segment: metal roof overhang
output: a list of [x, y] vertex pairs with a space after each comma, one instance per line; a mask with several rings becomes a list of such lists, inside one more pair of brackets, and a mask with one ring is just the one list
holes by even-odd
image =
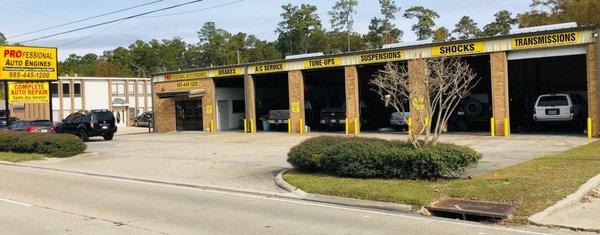
[[178, 98], [199, 98], [203, 97], [205, 93], [205, 89], [198, 89], [196, 90], [188, 90], [176, 91], [158, 92], [156, 93], [159, 99]]

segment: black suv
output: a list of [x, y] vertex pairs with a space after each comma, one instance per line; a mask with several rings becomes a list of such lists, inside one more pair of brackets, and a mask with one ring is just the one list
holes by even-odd
[[101, 136], [106, 140], [112, 140], [117, 129], [115, 118], [111, 111], [102, 109], [104, 110], [81, 111], [71, 114], [60, 123], [57, 125], [57, 133], [65, 133], [77, 135], [79, 137], [84, 141], [88, 141], [90, 137]]

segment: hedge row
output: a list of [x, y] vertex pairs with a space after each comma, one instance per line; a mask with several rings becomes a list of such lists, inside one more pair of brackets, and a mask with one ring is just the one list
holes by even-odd
[[60, 158], [73, 156], [84, 152], [87, 147], [80, 139], [75, 136], [66, 134], [53, 134], [31, 133], [22, 132], [0, 131], [0, 151], [5, 152], [28, 153], [34, 153], [45, 154], [51, 157], [55, 157]]
[[410, 179], [433, 179], [457, 177], [463, 174], [466, 168], [475, 165], [482, 156], [470, 148], [449, 144], [439, 144], [435, 146], [419, 149], [414, 149], [410, 143], [403, 141], [391, 141], [373, 138], [353, 137], [322, 136], [309, 139], [292, 148], [288, 154], [288, 162], [296, 169], [303, 172], [314, 172], [347, 177], [371, 178], [376, 177]]

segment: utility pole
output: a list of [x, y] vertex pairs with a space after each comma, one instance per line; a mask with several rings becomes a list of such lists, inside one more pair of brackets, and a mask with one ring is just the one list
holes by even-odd
[[238, 64], [242, 63], [240, 61], [240, 53], [239, 48], [237, 51], [236, 49], [237, 57], [237, 64]]

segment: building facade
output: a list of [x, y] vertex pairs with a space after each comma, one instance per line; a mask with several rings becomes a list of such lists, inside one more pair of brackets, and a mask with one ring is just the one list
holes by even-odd
[[146, 111], [152, 111], [152, 103], [150, 78], [125, 78], [91, 77], [59, 77], [59, 79], [50, 84], [50, 88], [52, 111], [49, 104], [16, 104], [10, 105], [11, 115], [20, 119], [30, 120], [31, 119], [51, 119], [56, 122], [62, 120], [70, 114], [82, 110], [105, 109], [113, 111], [116, 117], [118, 117], [120, 126], [129, 126], [133, 124], [133, 119]]
[[[419, 66], [426, 58], [445, 57], [461, 57], [470, 63], [480, 77], [480, 81], [475, 91], [477, 96], [485, 97], [478, 100], [480, 106], [489, 105], [489, 113], [484, 119], [492, 122], [496, 132], [510, 134], [511, 130], [524, 130], [532, 126], [533, 103], [541, 94], [574, 93], [584, 95], [587, 109], [586, 115], [592, 123], [592, 136], [600, 137], [600, 110], [598, 58], [600, 51], [598, 46], [600, 29], [596, 27], [567, 27], [556, 29], [546, 29], [515, 33], [505, 36], [438, 43], [406, 45], [375, 50], [228, 66], [161, 73], [152, 75], [154, 87], [153, 92], [156, 132], [166, 132], [180, 130], [197, 130], [210, 131], [231, 129], [229, 125], [243, 114], [249, 128], [255, 130], [268, 111], [281, 109], [289, 111], [289, 132], [302, 133], [308, 123], [318, 118], [318, 113], [327, 107], [344, 107], [350, 133], [358, 133], [363, 126], [371, 122], [363, 119], [377, 120], [377, 116], [385, 116], [379, 103], [370, 93], [369, 80], [389, 62], [401, 64], [411, 72], [425, 66]], [[233, 102], [239, 103], [243, 92], [244, 110], [234, 113]], [[420, 78], [411, 76], [411, 82], [418, 86]], [[428, 93], [423, 91], [410, 95], [417, 97]], [[412, 117], [416, 120], [422, 117]]]

